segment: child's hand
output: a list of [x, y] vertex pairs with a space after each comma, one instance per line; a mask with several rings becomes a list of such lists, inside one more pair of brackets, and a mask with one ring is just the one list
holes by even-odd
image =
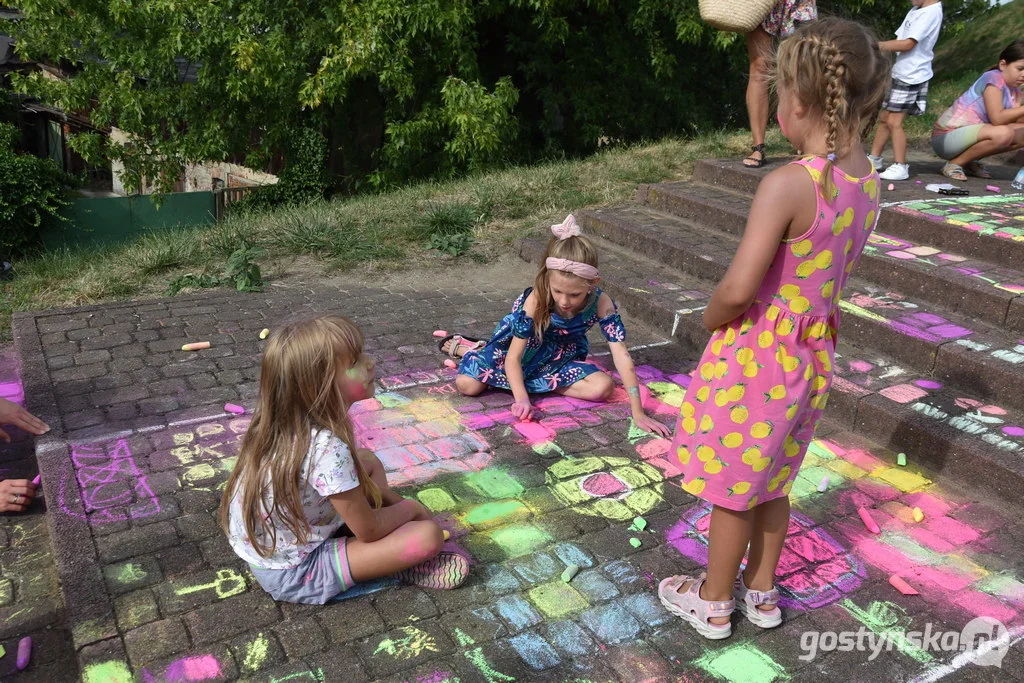
[[510, 409], [512, 414], [520, 421], [530, 421], [533, 413], [532, 406], [529, 400], [516, 400], [512, 405]]
[[633, 421], [638, 428], [661, 437], [667, 438], [671, 435], [671, 431], [667, 426], [645, 414], [638, 416], [634, 416]]

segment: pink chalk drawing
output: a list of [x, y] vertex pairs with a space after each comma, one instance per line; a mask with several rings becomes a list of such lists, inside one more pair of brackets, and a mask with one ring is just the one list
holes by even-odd
[[160, 676], [155, 676], [147, 669], [142, 669], [141, 678], [145, 683], [155, 683], [159, 681], [166, 683], [197, 683], [203, 681], [211, 681], [221, 679], [224, 674], [220, 663], [215, 656], [208, 654], [183, 658], [172, 662]]
[[66, 487], [70, 478], [76, 483], [85, 513], [92, 523], [105, 523], [143, 518], [159, 513], [161, 508], [158, 500], [147, 484], [146, 475], [138, 468], [126, 440], [119, 439], [109, 444], [76, 444], [72, 446], [71, 460], [74, 476], [62, 476], [59, 488], [59, 506], [67, 514], [78, 517], [83, 516], [71, 509], [66, 500]]
[[[834, 603], [858, 588], [866, 576], [864, 565], [857, 557], [847, 551], [835, 538], [809, 518], [798, 512], [792, 512], [787, 540], [777, 570], [780, 605], [793, 610], [804, 611]], [[666, 541], [682, 555], [701, 564], [707, 563], [707, 536], [710, 520], [711, 507], [705, 504], [694, 507], [675, 525], [666, 532]]]

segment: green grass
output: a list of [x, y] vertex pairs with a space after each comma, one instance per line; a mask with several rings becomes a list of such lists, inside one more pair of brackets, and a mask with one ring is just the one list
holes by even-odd
[[[431, 237], [473, 234], [473, 257], [484, 261], [506, 251], [512, 241], [541, 225], [562, 221], [566, 213], [584, 208], [628, 201], [638, 183], [688, 178], [695, 160], [712, 156], [743, 156], [750, 142], [745, 132], [714, 132], [695, 139], [668, 139], [653, 143], [605, 150], [590, 157], [501, 170], [443, 183], [418, 183], [393, 192], [285, 208], [262, 214], [235, 215], [214, 226], [157, 232], [117, 246], [93, 249], [55, 250], [16, 263], [16, 279], [0, 284], [0, 341], [9, 341], [11, 312], [81, 305], [139, 297], [163, 296], [170, 281], [186, 273], [221, 275], [229, 255], [241, 246], [263, 247], [268, 255], [260, 262], [265, 273], [285, 272], [298, 257], [324, 271], [355, 268], [372, 270], [450, 265], [452, 258], [427, 247]], [[777, 153], [791, 150], [776, 130], [768, 138]]]

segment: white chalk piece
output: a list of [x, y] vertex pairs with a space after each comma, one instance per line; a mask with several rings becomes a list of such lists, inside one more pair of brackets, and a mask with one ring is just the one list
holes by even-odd
[[912, 511], [912, 516], [915, 522], [919, 522], [923, 521], [924, 517], [924, 513], [919, 507], [915, 507]]
[[195, 342], [186, 344], [181, 347], [183, 351], [193, 351], [207, 349], [211, 347], [211, 343], [207, 341], [202, 342]]
[[445, 330], [438, 329], [440, 330], [435, 330], [432, 334], [434, 337], [441, 338], [448, 336], [448, 332]]
[[892, 575], [889, 579], [889, 584], [905, 595], [919, 595], [919, 592], [912, 587], [902, 578], [896, 575]]
[[865, 508], [862, 507], [858, 509], [858, 513], [862, 520], [865, 526], [872, 534], [880, 534], [880, 528], [870, 514]]
[[24, 637], [19, 641], [16, 662], [16, 668], [20, 671], [26, 669], [28, 666], [31, 658], [32, 646], [32, 641], [31, 637]]
[[264, 340], [269, 336], [270, 332], [269, 328], [264, 328], [259, 334], [259, 338], [260, 340]]
[[224, 411], [235, 414], [245, 414], [246, 411], [244, 407], [232, 403], [228, 403], [224, 405]]
[[580, 567], [576, 564], [569, 564], [566, 568], [561, 575], [561, 580], [566, 583], [570, 582], [573, 578], [579, 571]]
[[826, 492], [830, 484], [830, 479], [827, 475], [822, 478], [817, 487], [817, 492]]

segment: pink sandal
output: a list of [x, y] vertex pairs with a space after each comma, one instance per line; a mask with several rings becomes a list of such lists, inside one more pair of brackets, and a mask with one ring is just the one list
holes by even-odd
[[[697, 578], [681, 575], [666, 578], [660, 582], [658, 591], [660, 600], [667, 610], [690, 624], [705, 638], [716, 640], [730, 637], [732, 630], [732, 623], [718, 624], [710, 622], [711, 618], [730, 617], [736, 605], [735, 600], [719, 601], [708, 601], [699, 597], [700, 589], [706, 579], [706, 573]], [[688, 581], [692, 582], [688, 590], [682, 594], [678, 592], [679, 587]]]
[[[759, 627], [767, 629], [779, 626], [782, 622], [782, 615], [781, 610], [777, 605], [779, 601], [779, 592], [774, 587], [770, 590], [765, 592], [748, 589], [745, 584], [742, 571], [738, 575], [734, 585], [733, 594], [740, 610], [750, 622]], [[760, 608], [761, 605], [769, 605], [772, 609], [765, 610]]]

